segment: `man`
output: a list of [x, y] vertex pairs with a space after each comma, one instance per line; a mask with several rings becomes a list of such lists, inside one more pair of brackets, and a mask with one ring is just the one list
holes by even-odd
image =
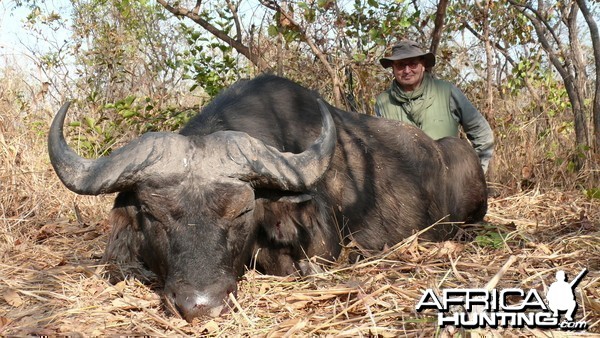
[[434, 66], [436, 61], [433, 53], [425, 53], [415, 41], [402, 41], [393, 47], [391, 56], [380, 59], [381, 65], [385, 68], [392, 67], [394, 78], [390, 88], [377, 97], [375, 111], [377, 116], [391, 119], [400, 120], [417, 126], [433, 139], [438, 139], [448, 136], [459, 136], [459, 124], [463, 129], [478, 155], [484, 172], [487, 172], [488, 165], [493, 153], [494, 140], [492, 131], [487, 121], [458, 88], [449, 82], [434, 78], [428, 70]]

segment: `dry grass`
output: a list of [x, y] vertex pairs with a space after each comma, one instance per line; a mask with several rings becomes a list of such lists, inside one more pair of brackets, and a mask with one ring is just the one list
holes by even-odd
[[[5, 83], [0, 98], [3, 113], [0, 142], [0, 181], [2, 217], [0, 225], [0, 335], [11, 336], [67, 335], [78, 336], [150, 335], [155, 336], [326, 336], [337, 337], [376, 336], [385, 337], [466, 334], [460, 331], [437, 331], [434, 312], [416, 313], [415, 306], [425, 289], [485, 287], [493, 279], [497, 288], [518, 287], [545, 291], [559, 268], [572, 277], [585, 267], [590, 271], [579, 286], [577, 297], [580, 306], [576, 318], [587, 321], [590, 332], [600, 334], [600, 200], [589, 200], [579, 191], [544, 190], [537, 186], [526, 192], [512, 193], [491, 200], [486, 224], [466, 231], [479, 235], [474, 240], [430, 243], [412, 237], [376, 257], [371, 257], [353, 265], [343, 264], [333, 266], [320, 274], [301, 279], [265, 276], [249, 270], [241, 280], [234, 310], [222, 317], [188, 323], [170, 313], [163, 307], [157, 292], [161, 287], [149, 276], [136, 274], [116, 284], [109, 283], [106, 268], [98, 263], [106, 242], [108, 225], [104, 222], [111, 203], [111, 197], [81, 197], [68, 192], [56, 178], [47, 159], [44, 133], [50, 121], [25, 121], [19, 126], [20, 109], [5, 93], [19, 90], [19, 83]], [[469, 331], [472, 335], [484, 334], [502, 336], [561, 336], [557, 331], [522, 329], [508, 329], [495, 331]], [[124, 267], [124, 273], [137, 271], [132, 267]], [[39, 132], [31, 128], [39, 124]]]
[[[144, 334], [159, 336], [207, 334], [213, 336], [293, 336], [297, 335], [342, 336], [429, 336], [436, 333], [434, 313], [417, 314], [414, 309], [425, 288], [439, 289], [449, 287], [463, 288], [484, 287], [511, 257], [517, 257], [499, 278], [497, 288], [517, 287], [545, 290], [558, 269], [564, 269], [569, 276], [574, 276], [585, 266], [591, 271], [578, 288], [579, 311], [577, 317], [589, 322], [591, 332], [599, 333], [600, 311], [599, 291], [600, 241], [598, 234], [598, 204], [579, 199], [573, 194], [551, 192], [543, 194], [533, 192], [499, 200], [493, 200], [488, 218], [491, 228], [507, 236], [498, 249], [472, 242], [425, 243], [413, 237], [385, 253], [352, 265], [335, 266], [323, 273], [303, 279], [264, 276], [249, 270], [242, 279], [234, 311], [220, 318], [189, 323], [177, 318], [164, 309], [156, 292], [157, 285], [132, 277], [111, 286], [98, 260], [106, 240], [105, 226], [102, 222], [89, 225], [67, 220], [54, 220], [40, 227], [41, 223], [13, 227], [11, 231], [3, 230], [2, 259], [0, 266], [0, 333], [7, 335], [71, 335], [98, 336], [132, 334]], [[555, 334], [550, 332], [512, 329], [498, 333], [522, 336]]]

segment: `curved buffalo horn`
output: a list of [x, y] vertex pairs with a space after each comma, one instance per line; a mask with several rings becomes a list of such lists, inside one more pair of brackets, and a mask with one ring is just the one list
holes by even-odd
[[[95, 195], [127, 190], [134, 186], [141, 178], [159, 172], [160, 176], [169, 177], [167, 175], [179, 174], [183, 171], [176, 161], [181, 158], [180, 153], [189, 148], [189, 142], [186, 137], [172, 133], [147, 133], [136, 139], [107, 156], [96, 159], [85, 159], [76, 154], [68, 145], [64, 137], [63, 128], [66, 113], [70, 105], [69, 101], [62, 106], [52, 122], [48, 138], [48, 147], [51, 162], [57, 174], [66, 187], [79, 194], [90, 195]], [[148, 172], [143, 169], [153, 166], [154, 172]]]
[[[175, 182], [185, 180], [188, 175], [208, 176], [223, 175], [249, 182], [256, 186], [277, 188], [293, 191], [302, 191], [316, 183], [328, 168], [335, 149], [336, 141], [335, 125], [326, 105], [319, 99], [319, 105], [323, 119], [321, 135], [308, 149], [299, 154], [283, 153], [242, 132], [230, 131], [221, 131], [205, 136], [202, 143], [193, 143], [185, 136], [173, 133], [147, 133], [107, 156], [96, 159], [85, 159], [76, 154], [68, 145], [64, 137], [63, 128], [66, 113], [70, 103], [65, 103], [58, 112], [51, 126], [48, 138], [48, 146], [51, 163], [60, 179], [70, 190], [79, 194], [94, 195], [130, 190], [138, 183], [143, 182], [153, 183], [157, 187], [171, 185]], [[230, 165], [220, 156], [224, 156], [238, 165]]]
[[326, 104], [322, 100], [317, 99], [323, 120], [320, 137], [306, 150], [298, 154], [281, 152], [275, 148], [267, 145], [260, 141], [251, 137], [244, 133], [239, 133], [238, 137], [231, 137], [226, 140], [228, 157], [246, 170], [234, 172], [228, 175], [250, 182], [257, 187], [275, 187], [283, 190], [296, 191], [303, 191], [312, 186], [320, 179], [328, 168], [334, 153], [337, 139], [335, 125]]

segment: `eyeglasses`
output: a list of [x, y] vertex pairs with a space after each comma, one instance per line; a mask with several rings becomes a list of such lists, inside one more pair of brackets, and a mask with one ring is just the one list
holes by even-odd
[[397, 69], [404, 70], [408, 65], [409, 69], [413, 70], [417, 69], [421, 62], [419, 61], [421, 60], [412, 60], [410, 61], [405, 61], [403, 62], [397, 61], [393, 63], [394, 68], [399, 68]]

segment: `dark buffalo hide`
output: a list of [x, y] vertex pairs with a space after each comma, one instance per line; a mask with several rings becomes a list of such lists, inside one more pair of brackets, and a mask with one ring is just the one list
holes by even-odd
[[455, 228], [449, 222], [476, 222], [482, 220], [487, 208], [486, 183], [477, 157], [469, 143], [454, 137], [433, 141], [417, 128], [398, 122], [340, 110], [319, 101], [317, 94], [287, 79], [267, 75], [235, 84], [220, 95], [178, 133], [147, 133], [106, 157], [90, 160], [81, 158], [70, 149], [64, 139], [62, 127], [68, 104], [57, 114], [49, 135], [49, 152], [55, 170], [67, 187], [77, 193], [94, 195], [119, 191], [111, 216], [113, 228], [104, 258], [108, 262], [142, 261], [163, 280], [166, 302], [172, 305], [188, 320], [204, 315], [217, 316], [227, 308], [228, 294], [236, 292], [236, 280], [250, 262], [265, 273], [281, 275], [311, 272], [307, 259], [315, 257], [335, 261], [343, 245], [353, 239], [362, 249], [376, 251], [392, 245], [439, 221], [443, 221], [422, 235], [426, 239], [443, 240], [452, 235]]

